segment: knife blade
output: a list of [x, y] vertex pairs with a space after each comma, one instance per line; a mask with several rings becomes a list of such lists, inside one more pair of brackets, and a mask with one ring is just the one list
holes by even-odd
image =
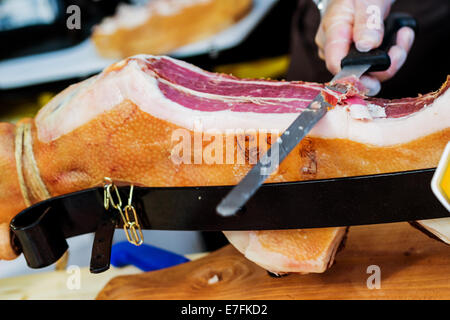
[[270, 149], [261, 157], [257, 163], [240, 182], [217, 206], [217, 212], [223, 216], [230, 216], [235, 214], [254, 194], [284, 159], [309, 132], [314, 126], [326, 113], [328, 108], [333, 106], [326, 101], [321, 91], [312, 101], [308, 106], [272, 145]]
[[257, 163], [238, 184], [221, 201], [216, 208], [217, 213], [222, 216], [227, 217], [235, 215], [247, 202], [256, 192], [272, 173], [277, 169], [279, 165], [285, 158], [324, 116], [329, 108], [334, 107], [325, 99], [325, 90], [330, 89], [334, 91], [340, 91], [338, 86], [333, 85], [334, 81], [350, 76], [354, 76], [360, 78], [366, 71], [382, 71], [388, 69], [391, 63], [387, 51], [393, 43], [397, 32], [402, 26], [408, 26], [415, 29], [416, 23], [412, 17], [404, 14], [391, 14], [386, 21], [386, 26], [383, 43], [380, 47], [366, 53], [358, 52], [353, 45], [348, 54], [341, 62], [341, 71], [332, 78], [331, 85], [322, 90], [311, 102], [305, 110], [303, 111], [260, 159]]
[[353, 76], [359, 79], [364, 73], [368, 71], [371, 66], [370, 64], [363, 64], [359, 65], [347, 65], [342, 68], [341, 71], [336, 74], [331, 81], [331, 83], [340, 79]]

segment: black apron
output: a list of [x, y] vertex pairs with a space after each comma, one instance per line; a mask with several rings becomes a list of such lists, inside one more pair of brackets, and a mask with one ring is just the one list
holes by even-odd
[[[405, 63], [398, 73], [392, 79], [382, 83], [382, 90], [378, 96], [388, 98], [397, 98], [411, 96], [436, 90], [445, 82], [447, 75], [450, 75], [450, 52], [448, 48], [450, 43], [450, 0], [397, 0], [391, 8], [391, 12], [407, 12], [416, 18], [418, 22], [418, 31], [413, 45]], [[314, 40], [320, 21], [320, 14], [314, 3], [310, 0], [299, 0], [297, 9], [293, 17], [291, 39], [291, 62], [287, 76], [288, 80], [299, 80], [319, 82], [327, 82], [333, 77], [327, 70], [324, 62], [318, 56], [318, 49]]]

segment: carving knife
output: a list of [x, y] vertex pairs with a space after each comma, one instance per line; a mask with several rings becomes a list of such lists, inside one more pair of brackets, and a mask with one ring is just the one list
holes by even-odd
[[219, 204], [216, 209], [217, 213], [224, 217], [235, 215], [237, 211], [241, 210], [247, 202], [261, 186], [270, 175], [286, 157], [309, 132], [326, 113], [328, 109], [334, 107], [327, 99], [327, 90], [337, 91], [341, 91], [342, 86], [336, 85], [335, 81], [346, 77], [353, 76], [360, 78], [366, 71], [382, 71], [388, 69], [391, 63], [387, 51], [394, 42], [398, 30], [402, 27], [407, 26], [416, 29], [416, 20], [409, 15], [397, 13], [389, 16], [385, 22], [385, 31], [382, 45], [378, 48], [363, 54], [357, 50], [353, 45], [349, 53], [341, 62], [341, 70], [331, 81], [331, 85], [322, 90], [312, 101], [308, 106], [293, 122], [241, 181], [238, 185], [234, 187], [231, 191]]

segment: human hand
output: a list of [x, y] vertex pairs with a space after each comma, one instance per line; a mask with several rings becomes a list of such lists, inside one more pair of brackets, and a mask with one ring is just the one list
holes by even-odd
[[[325, 61], [327, 68], [331, 73], [335, 74], [339, 72], [341, 60], [346, 56], [353, 41], [357, 49], [362, 52], [367, 52], [381, 45], [383, 39], [384, 29], [383, 21], [389, 13], [393, 0], [331, 0], [328, 5], [322, 18], [315, 40], [319, 50], [319, 57]], [[361, 77], [361, 82], [366, 86], [369, 91], [368, 95], [374, 95], [378, 93], [381, 87], [380, 82], [387, 80], [394, 76], [404, 63], [414, 40], [415, 35], [413, 30], [407, 27], [403, 27], [397, 33], [395, 44], [389, 49], [388, 53], [391, 59], [391, 65], [387, 70], [379, 72], [373, 72]]]

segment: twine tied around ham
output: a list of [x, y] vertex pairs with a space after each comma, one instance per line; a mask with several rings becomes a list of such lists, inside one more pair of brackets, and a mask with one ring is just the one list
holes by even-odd
[[[27, 207], [37, 202], [45, 200], [51, 197], [51, 196], [41, 177], [33, 151], [31, 128], [31, 121], [22, 121], [17, 124], [15, 136], [15, 155], [16, 165], [20, 188], [24, 201]], [[56, 262], [55, 267], [56, 270], [62, 270], [66, 268], [68, 260], [68, 251], [66, 251], [62, 257]]]
[[40, 175], [40, 172], [34, 156], [33, 149], [31, 131], [31, 122], [21, 122], [17, 125], [15, 139], [15, 155], [16, 165], [20, 187], [26, 206], [30, 206], [34, 203], [50, 198], [51, 196], [44, 183]]

